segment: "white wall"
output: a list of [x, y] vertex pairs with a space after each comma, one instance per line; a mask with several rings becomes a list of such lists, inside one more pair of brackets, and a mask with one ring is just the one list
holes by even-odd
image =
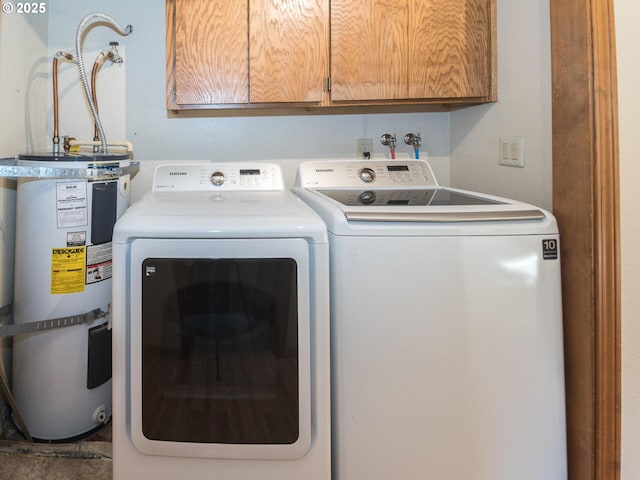
[[[186, 160], [245, 160], [266, 159], [281, 160], [290, 184], [298, 161], [305, 158], [353, 156], [355, 152], [355, 138], [373, 137], [375, 156], [387, 156], [389, 151], [376, 141], [383, 132], [395, 132], [400, 139], [407, 132], [420, 132], [424, 138], [423, 157], [430, 158], [441, 183], [518, 198], [549, 208], [551, 203], [550, 75], [549, 44], [549, 8], [546, 0], [498, 0], [499, 103], [444, 113], [381, 114], [220, 117], [168, 117], [165, 107], [165, 1], [157, 0], [137, 4], [124, 0], [71, 0], [49, 3], [48, 58], [28, 56], [16, 64], [5, 54], [0, 62], [6, 72], [11, 70], [16, 91], [30, 90], [29, 101], [13, 101], [0, 120], [14, 129], [22, 124], [24, 141], [5, 147], [8, 154], [23, 150], [23, 145], [31, 149], [48, 149], [51, 133], [50, 56], [58, 50], [74, 52], [76, 28], [81, 19], [90, 11], [102, 11], [113, 16], [120, 23], [134, 25], [134, 34], [122, 38], [107, 27], [88, 28], [85, 40], [85, 63], [90, 67], [95, 55], [112, 40], [119, 40], [125, 61], [123, 66], [106, 65], [100, 72], [98, 87], [100, 109], [108, 140], [120, 140], [124, 137], [134, 142], [136, 157], [142, 164], [142, 172], [133, 183], [134, 195], [139, 196], [148, 188], [151, 166], [157, 161]], [[91, 136], [92, 124], [77, 76], [77, 69], [71, 64], [62, 64], [60, 70], [60, 133], [87, 138]], [[526, 165], [524, 169], [497, 166], [498, 138], [502, 136], [524, 135], [526, 140]], [[36, 35], [12, 22], [15, 31], [5, 27], [3, 34], [20, 39], [17, 43], [26, 49], [30, 42], [38, 42], [41, 49], [46, 26], [40, 26]], [[47, 113], [27, 114], [23, 123], [14, 121], [30, 109], [41, 108], [44, 91], [49, 99]], [[410, 147], [399, 144], [398, 157], [411, 156]], [[44, 21], [46, 17], [30, 16], [17, 20]], [[9, 132], [10, 138], [22, 138]]]
[[[45, 139], [46, 131], [41, 121], [46, 115], [46, 69], [47, 55], [46, 48], [48, 20], [47, 14], [22, 15], [14, 14], [0, 14], [0, 158], [13, 157], [20, 153], [39, 146]], [[0, 178], [0, 306], [8, 304], [12, 301], [13, 287], [13, 270], [15, 223], [15, 181]], [[9, 367], [10, 358], [7, 339], [0, 339], [0, 351], [3, 364]]]
[[[100, 100], [100, 110], [110, 108], [117, 113], [110, 118], [103, 116], [108, 139], [115, 139], [122, 133], [135, 144], [136, 159], [142, 162], [142, 171], [133, 183], [134, 200], [148, 190], [154, 161], [191, 160], [278, 160], [283, 165], [288, 185], [293, 181], [296, 166], [300, 159], [323, 157], [352, 157], [355, 152], [355, 138], [370, 137], [374, 139], [374, 156], [388, 156], [388, 150], [378, 143], [381, 133], [396, 133], [400, 139], [406, 132], [420, 132], [423, 138], [423, 157], [430, 158], [440, 183], [518, 198], [547, 208], [551, 208], [551, 111], [549, 15], [548, 0], [498, 0], [499, 102], [447, 113], [379, 114], [218, 117], [167, 116], [165, 104], [165, 1], [157, 0], [139, 6], [125, 0], [71, 0], [51, 6], [50, 52], [73, 48], [75, 29], [81, 17], [89, 11], [102, 11], [111, 15], [120, 23], [134, 25], [134, 34], [123, 39], [106, 28], [97, 28], [88, 34], [85, 43], [87, 51], [99, 51], [112, 39], [121, 41], [126, 64], [120, 69], [106, 66], [100, 74], [100, 81], [113, 70], [126, 70], [125, 80], [108, 81], [105, 87], [99, 86], [99, 95], [115, 105], [108, 106]], [[525, 136], [526, 164], [524, 169], [497, 166], [498, 136]], [[74, 107], [67, 107], [61, 98], [61, 123], [70, 124], [65, 115], [80, 123], [74, 131], [83, 131], [90, 127], [90, 119], [82, 102], [74, 100]], [[400, 141], [397, 155], [409, 157], [412, 151]], [[67, 90], [80, 93], [79, 86], [70, 85]], [[87, 55], [85, 61], [92, 61], [92, 55]]]
[[[125, 63], [122, 69], [126, 72], [124, 84], [118, 80], [102, 83], [98, 86], [100, 109], [107, 108], [105, 102], [115, 102], [114, 110], [127, 113], [103, 119], [109, 141], [124, 133], [134, 144], [136, 160], [141, 161], [141, 173], [132, 183], [134, 200], [148, 189], [152, 167], [159, 161], [186, 160], [210, 160], [225, 161], [266, 159], [280, 161], [284, 168], [287, 183], [291, 184], [295, 176], [295, 169], [300, 159], [323, 157], [355, 157], [356, 139], [360, 137], [374, 138], [374, 156], [388, 156], [388, 149], [379, 144], [378, 139], [382, 133], [397, 133], [399, 139], [409, 132], [420, 132], [424, 139], [423, 154], [431, 158], [440, 182], [448, 185], [449, 113], [440, 113], [270, 116], [245, 116], [191, 117], [181, 114], [177, 119], [167, 116], [165, 96], [165, 1], [157, 0], [137, 4], [126, 0], [70, 0], [63, 2], [51, 2], [50, 52], [73, 49], [76, 27], [82, 17], [90, 11], [101, 11], [110, 15], [123, 25], [132, 24], [135, 32], [125, 39], [106, 28], [97, 28], [86, 34], [85, 45], [87, 50], [100, 51], [111, 39], [121, 42]], [[74, 97], [79, 91], [79, 86], [69, 85], [66, 97], [61, 99], [61, 124], [75, 131], [88, 131], [83, 122], [90, 122], [85, 106]], [[402, 143], [398, 147], [398, 157], [408, 157], [414, 152]], [[99, 79], [119, 68], [107, 66], [100, 74]], [[85, 62], [93, 62], [93, 55], [86, 55]]]
[[[136, 3], [125, 0], [68, 0], [47, 3], [48, 13], [32, 15], [0, 14], [0, 158], [28, 151], [49, 151], [52, 136], [51, 57], [59, 49], [75, 54], [75, 32], [80, 21], [88, 12], [101, 11], [113, 16], [119, 23], [134, 25], [133, 35], [123, 38], [107, 27], [88, 28], [84, 40], [85, 64], [89, 69], [97, 53], [115, 39], [126, 62], [121, 67], [106, 63], [98, 76], [98, 94], [101, 115], [108, 140], [130, 139], [135, 145], [135, 159], [141, 161], [141, 171], [132, 183], [133, 200], [148, 191], [155, 164], [175, 160], [277, 160], [283, 165], [288, 186], [293, 182], [297, 162], [306, 158], [355, 156], [355, 138], [368, 137], [374, 138], [374, 157], [388, 156], [388, 150], [377, 142], [382, 133], [396, 133], [399, 139], [407, 132], [420, 132], [423, 139], [422, 158], [429, 158], [441, 184], [515, 197], [549, 208], [551, 204], [549, 13], [547, 0], [498, 0], [499, 103], [445, 113], [192, 117], [182, 114], [176, 118], [168, 117], [165, 106], [165, 0]], [[60, 63], [60, 133], [80, 138], [92, 137], [92, 122], [73, 63]], [[12, 289], [15, 182], [0, 180], [0, 259], [0, 302], [10, 301]], [[526, 168], [518, 169], [497, 166], [497, 140], [499, 135], [526, 137]], [[411, 149], [399, 142], [398, 158], [411, 157]]]
[[50, 67], [46, 49], [48, 25], [48, 13], [27, 15], [14, 14], [0, 14], [0, 83], [2, 87], [0, 91], [1, 112], [0, 117], [0, 158], [16, 156], [18, 153], [43, 147], [46, 135], [45, 121], [46, 115], [47, 94], [50, 84], [48, 77]]
[[[498, 0], [498, 103], [491, 105], [483, 105], [451, 113], [450, 183], [458, 187], [487, 192], [521, 200], [549, 209], [552, 205], [551, 61], [549, 1], [545, 0]], [[523, 136], [525, 140], [525, 168], [498, 166], [498, 139], [502, 136]]]
[[[21, 17], [0, 16], [0, 100], [0, 155], [14, 155], [26, 150], [49, 150], [52, 131], [50, 58], [58, 49], [75, 53], [75, 34], [78, 23], [88, 12], [99, 11], [112, 15], [119, 23], [134, 25], [134, 33], [125, 39], [106, 27], [89, 28], [85, 37], [85, 64], [90, 66], [97, 53], [113, 40], [119, 41], [126, 64], [119, 66], [105, 65], [99, 74], [98, 93], [101, 114], [108, 140], [130, 139], [134, 144], [136, 160], [142, 161], [141, 171], [132, 184], [134, 199], [148, 190], [153, 165], [174, 160], [278, 160], [284, 165], [288, 185], [292, 183], [297, 162], [305, 158], [355, 156], [355, 139], [361, 137], [374, 138], [374, 156], [388, 156], [388, 150], [377, 142], [382, 133], [396, 133], [399, 139], [407, 132], [420, 132], [423, 139], [423, 158], [429, 157], [441, 183], [482, 191], [519, 198], [549, 208], [551, 203], [551, 180], [549, 14], [548, 0], [498, 0], [499, 103], [445, 113], [268, 116], [169, 117], [165, 105], [165, 0], [151, 0], [136, 3], [128, 0], [66, 0], [47, 3], [48, 15]], [[62, 63], [60, 70], [60, 133], [88, 139], [92, 134], [92, 122], [78, 81], [76, 66]], [[526, 168], [518, 169], [497, 166], [497, 142], [500, 135], [522, 135], [526, 137]], [[3, 259], [0, 269], [0, 292], [9, 292], [12, 257]], [[399, 142], [398, 157], [410, 157], [411, 149]], [[13, 236], [12, 225], [4, 220], [5, 238]], [[13, 191], [10, 186], [6, 211], [12, 211]], [[7, 186], [1, 191], [6, 199]]]
[[618, 71], [619, 150], [620, 156], [621, 240], [622, 294], [622, 447], [621, 480], [635, 480], [640, 478], [640, 387], [640, 323], [639, 319], [640, 305], [640, 242], [640, 211], [637, 207], [640, 203], [640, 163], [637, 158], [640, 147], [637, 113], [640, 109], [640, 88], [637, 83], [640, 76], [640, 60], [637, 47], [640, 43], [640, 32], [637, 27], [640, 16], [640, 4], [635, 0], [614, 0], [615, 13]]
[[[134, 142], [137, 159], [150, 166], [153, 160], [192, 159], [220, 160], [275, 159], [289, 158], [291, 164], [300, 158], [352, 155], [357, 137], [369, 136], [377, 140], [381, 133], [419, 131], [423, 136], [427, 154], [435, 159], [445, 183], [449, 174], [448, 160], [451, 156], [450, 175], [452, 185], [518, 198], [550, 209], [551, 205], [551, 111], [549, 15], [548, 0], [498, 0], [499, 102], [445, 114], [341, 115], [282, 117], [168, 118], [165, 109], [164, 0], [155, 0], [137, 4], [124, 0], [73, 0], [49, 3], [50, 15], [17, 16], [0, 13], [0, 158], [32, 149], [47, 149], [51, 133], [50, 80], [50, 55], [57, 50], [73, 50], [76, 26], [85, 13], [97, 10], [111, 14], [120, 22], [134, 24], [134, 35], [122, 39], [106, 28], [93, 29], [86, 37], [87, 62], [112, 39], [121, 41], [125, 64], [122, 68], [106, 65], [100, 75], [101, 109], [109, 140], [125, 136]], [[640, 17], [640, 4], [634, 0], [615, 0], [619, 89], [622, 247], [623, 379], [623, 415], [622, 480], [640, 479], [640, 348], [640, 292], [639, 213], [640, 143], [635, 115], [640, 108], [640, 58], [636, 55], [640, 37], [636, 22]], [[11, 296], [15, 189], [13, 182], [0, 181], [0, 305], [6, 303]], [[61, 129], [79, 136], [91, 135], [91, 120], [82, 102], [74, 68], [61, 68]], [[498, 136], [526, 136], [526, 157], [524, 170], [497, 166]], [[147, 187], [150, 169], [144, 168], [138, 179], [140, 195]], [[384, 149], [376, 142], [376, 155], [384, 155]]]

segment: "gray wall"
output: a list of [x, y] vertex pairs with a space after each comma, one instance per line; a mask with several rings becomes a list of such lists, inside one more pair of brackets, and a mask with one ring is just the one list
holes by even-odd
[[[34, 138], [45, 134], [45, 126], [40, 124], [39, 131], [33, 131], [29, 126], [33, 118], [43, 118], [46, 110], [46, 79], [38, 74], [38, 67], [47, 61], [47, 50], [48, 14], [28, 16], [0, 14], [0, 158], [11, 157], [17, 152], [23, 150]], [[0, 178], [0, 307], [11, 303], [13, 295], [13, 285], [16, 181]], [[0, 369], [10, 377], [11, 365], [11, 338], [0, 338]], [[0, 418], [5, 414], [3, 400], [0, 396]], [[2, 424], [0, 420], [0, 434], [2, 431]]]
[[622, 445], [621, 480], [634, 480], [640, 478], [640, 382], [640, 323], [638, 319], [640, 308], [640, 253], [637, 245], [640, 234], [640, 191], [638, 187], [640, 175], [640, 163], [637, 158], [640, 147], [637, 113], [640, 108], [640, 89], [637, 84], [640, 73], [640, 58], [637, 47], [640, 42], [640, 31], [637, 26], [640, 15], [640, 4], [635, 0], [615, 0], [615, 9], [618, 76], [620, 182], [621, 256], [622, 300]]
[[[549, 1], [498, 0], [498, 72], [499, 102], [494, 105], [483, 105], [451, 113], [450, 175], [451, 183], [461, 188], [484, 191], [522, 200], [550, 209], [552, 205], [552, 155], [550, 33]], [[525, 168], [498, 166], [498, 139], [502, 136], [523, 136], [525, 145]]]
[[[424, 154], [433, 159], [435, 171], [443, 184], [448, 184], [449, 113], [319, 115], [215, 117], [191, 117], [183, 114], [176, 118], [169, 118], [165, 105], [165, 2], [158, 0], [136, 4], [125, 0], [103, 1], [70, 0], [51, 5], [50, 52], [72, 48], [77, 24], [84, 13], [95, 10], [104, 11], [123, 24], [132, 24], [135, 32], [124, 39], [105, 27], [88, 32], [85, 42], [87, 51], [99, 51], [111, 40], [120, 40], [125, 63], [122, 67], [106, 67], [99, 76], [110, 75], [109, 70], [124, 70], [125, 75], [114, 74], [115, 80], [99, 86], [99, 96], [115, 104], [110, 106], [116, 113], [112, 117], [106, 112], [104, 120], [107, 138], [126, 137], [134, 143], [136, 159], [143, 162], [141, 180], [150, 177], [148, 161], [201, 160], [227, 161], [267, 159], [281, 161], [289, 184], [293, 181], [296, 166], [300, 159], [324, 157], [355, 157], [357, 137], [370, 137], [374, 139], [374, 156], [388, 156], [388, 150], [377, 142], [380, 135], [389, 132], [401, 136], [409, 132], [420, 132], [424, 139]], [[77, 97], [81, 90], [72, 86], [61, 100], [61, 110], [72, 117], [66, 125], [74, 131], [86, 136], [90, 134], [87, 125], [90, 121], [81, 98]], [[398, 157], [409, 157], [413, 152], [404, 144], [398, 148]], [[133, 180], [134, 193], [138, 196], [149, 187]], [[93, 55], [86, 55], [86, 61], [94, 59]], [[106, 100], [100, 100], [101, 111]]]
[[[165, 106], [165, 0], [151, 0], [136, 3], [128, 0], [68, 0], [47, 3], [48, 13], [25, 16], [0, 14], [0, 157], [16, 155], [27, 150], [49, 150], [52, 131], [51, 57], [58, 50], [74, 52], [76, 26], [88, 12], [101, 11], [113, 16], [119, 23], [134, 25], [134, 34], [124, 39], [105, 27], [88, 29], [84, 41], [85, 63], [90, 65], [96, 54], [112, 40], [120, 41], [125, 64], [121, 66], [104, 65], [98, 81], [99, 105], [108, 140], [131, 140], [135, 148], [135, 159], [141, 161], [141, 171], [132, 183], [134, 199], [148, 191], [153, 168], [158, 163], [181, 160], [276, 160], [283, 165], [288, 185], [292, 183], [299, 160], [309, 158], [355, 156], [356, 137], [374, 138], [374, 156], [385, 157], [389, 152], [376, 141], [382, 133], [420, 132], [423, 138], [423, 158], [429, 158], [441, 183], [485, 192], [510, 196], [549, 208], [551, 204], [551, 152], [549, 4], [547, 0], [498, 0], [499, 103], [441, 113], [215, 117], [168, 117]], [[77, 67], [64, 63], [60, 69], [60, 132], [84, 139], [92, 137], [92, 121], [78, 81]], [[12, 291], [15, 182], [0, 181], [0, 304], [10, 302]], [[523, 135], [526, 143], [526, 165], [524, 170], [497, 166], [498, 136]], [[397, 157], [410, 158], [410, 149], [401, 144]]]

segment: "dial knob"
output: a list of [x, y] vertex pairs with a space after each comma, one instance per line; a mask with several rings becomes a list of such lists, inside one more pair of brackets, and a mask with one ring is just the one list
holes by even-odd
[[223, 173], [219, 171], [215, 171], [211, 176], [210, 180], [212, 184], [216, 186], [220, 186], [224, 183], [225, 179], [224, 175]]
[[366, 205], [370, 205], [374, 203], [375, 203], [376, 197], [376, 196], [375, 192], [369, 191], [364, 191], [359, 195], [358, 200], [361, 204]]
[[374, 170], [368, 167], [364, 167], [366, 168], [362, 168], [359, 172], [359, 176], [361, 180], [367, 183], [370, 183], [374, 181], [376, 176]]

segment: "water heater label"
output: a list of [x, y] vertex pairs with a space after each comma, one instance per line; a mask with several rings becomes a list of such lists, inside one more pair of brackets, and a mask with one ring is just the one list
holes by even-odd
[[67, 232], [67, 247], [82, 246], [86, 246], [86, 237], [87, 239], [86, 231], [80, 231], [76, 232]]
[[91, 284], [112, 278], [112, 242], [102, 244], [89, 246], [87, 248], [87, 256], [86, 260], [87, 264], [86, 277], [86, 284]]
[[53, 248], [51, 260], [51, 294], [63, 294], [84, 292], [85, 286], [86, 247], [82, 246], [81, 247], [61, 248]]
[[57, 225], [59, 229], [83, 226], [87, 225], [88, 216], [87, 201], [87, 181], [73, 182], [58, 182], [56, 186]]

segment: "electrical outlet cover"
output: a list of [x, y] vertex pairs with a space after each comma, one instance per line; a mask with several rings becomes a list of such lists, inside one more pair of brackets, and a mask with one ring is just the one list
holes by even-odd
[[372, 138], [358, 138], [356, 148], [357, 148], [356, 152], [356, 156], [358, 159], [369, 158], [373, 157], [373, 142]]

